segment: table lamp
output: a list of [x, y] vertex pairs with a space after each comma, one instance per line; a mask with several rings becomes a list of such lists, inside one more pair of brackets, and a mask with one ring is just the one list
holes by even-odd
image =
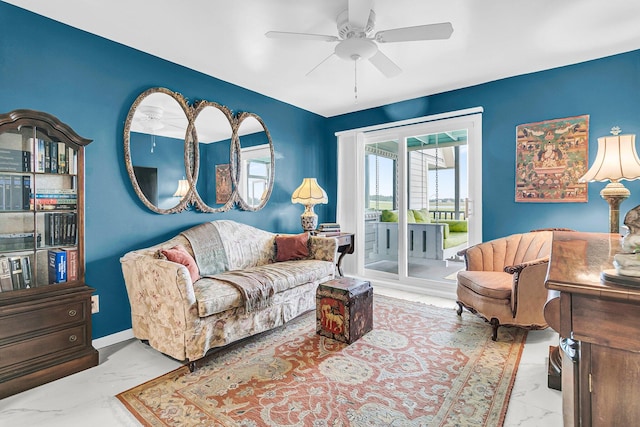
[[317, 228], [318, 218], [314, 211], [314, 205], [322, 203], [323, 204], [328, 203], [328, 198], [326, 192], [318, 185], [316, 178], [304, 178], [302, 183], [293, 193], [291, 199], [292, 203], [299, 203], [305, 205], [305, 210], [301, 216], [301, 223], [304, 231], [312, 231]]
[[620, 128], [616, 126], [611, 130], [612, 136], [598, 138], [598, 151], [594, 162], [585, 175], [580, 178], [578, 182], [597, 181], [610, 181], [600, 192], [601, 197], [609, 203], [609, 232], [619, 234], [619, 207], [622, 201], [629, 197], [630, 192], [619, 180], [634, 180], [640, 177], [640, 160], [637, 154], [635, 144], [635, 134], [620, 135]]
[[173, 195], [173, 197], [178, 197], [182, 198], [183, 197], [188, 193], [189, 189], [189, 184], [187, 180], [185, 179], [181, 179], [178, 181], [178, 185], [177, 189]]

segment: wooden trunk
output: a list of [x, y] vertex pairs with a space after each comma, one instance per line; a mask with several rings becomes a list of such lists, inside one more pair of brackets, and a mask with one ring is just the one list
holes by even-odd
[[319, 285], [316, 296], [316, 331], [320, 335], [350, 344], [354, 342], [373, 328], [373, 290], [370, 282], [351, 278], [341, 277]]

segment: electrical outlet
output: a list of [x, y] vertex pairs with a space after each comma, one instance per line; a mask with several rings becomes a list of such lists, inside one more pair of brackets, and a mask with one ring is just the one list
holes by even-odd
[[94, 295], [92, 296], [91, 297], [91, 313], [94, 314], [99, 312], [99, 297], [98, 295]]

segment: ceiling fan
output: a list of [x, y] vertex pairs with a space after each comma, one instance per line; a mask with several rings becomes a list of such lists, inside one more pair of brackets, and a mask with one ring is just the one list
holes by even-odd
[[307, 73], [307, 76], [334, 55], [342, 59], [356, 62], [365, 58], [386, 77], [395, 77], [403, 71], [378, 48], [378, 43], [389, 43], [411, 41], [448, 39], [453, 31], [452, 23], [448, 22], [384, 30], [373, 33], [375, 21], [375, 13], [372, 9], [373, 0], [348, 0], [348, 8], [337, 16], [337, 27], [339, 36], [292, 32], [270, 31], [264, 35], [269, 38], [337, 42], [334, 52]]

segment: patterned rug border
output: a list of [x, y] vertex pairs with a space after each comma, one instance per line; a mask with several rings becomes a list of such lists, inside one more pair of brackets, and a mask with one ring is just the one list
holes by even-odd
[[[146, 415], [153, 418], [156, 422], [151, 422], [129, 401], [136, 390], [149, 388], [154, 385], [169, 380], [174, 382], [186, 375], [190, 374], [188, 363], [180, 367], [121, 392], [115, 396], [131, 414], [144, 426], [154, 427], [159, 425], [164, 426], [168, 425], [151, 413]], [[499, 417], [493, 419], [497, 422], [496, 426], [503, 426], [515, 381], [528, 334], [527, 330], [509, 327], [502, 327], [501, 330], [507, 329], [515, 331], [514, 338], [511, 348], [517, 347], [517, 354], [512, 362], [514, 365], [509, 374], [508, 384], [505, 388], [505, 393], [502, 401], [492, 401], [492, 407], [501, 406]], [[199, 360], [198, 366], [210, 363], [217, 363], [213, 359], [224, 355], [248, 343], [266, 336], [284, 328], [291, 327], [294, 322], [302, 322], [304, 317], [310, 315], [315, 310], [311, 310], [300, 315], [286, 324], [272, 330], [255, 335], [217, 350]], [[457, 318], [456, 307], [449, 308], [416, 301], [412, 301], [384, 295], [374, 294], [374, 303], [380, 302], [415, 310], [427, 308], [437, 311], [451, 311]], [[490, 336], [490, 328], [488, 324], [478, 317], [470, 313], [464, 312], [462, 318], [464, 322], [482, 322], [487, 328], [487, 335]]]

